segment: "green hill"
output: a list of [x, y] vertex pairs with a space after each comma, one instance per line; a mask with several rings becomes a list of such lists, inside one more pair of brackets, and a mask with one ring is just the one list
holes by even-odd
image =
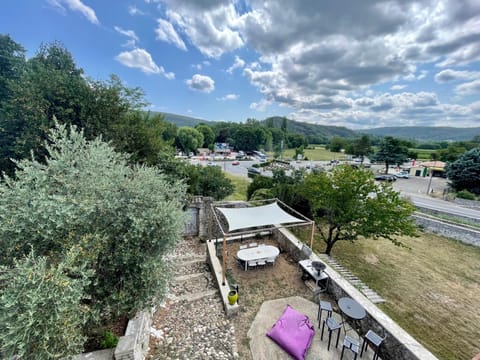
[[[287, 126], [288, 132], [301, 134], [306, 136], [311, 143], [323, 143], [328, 141], [331, 137], [337, 136], [347, 138], [356, 136], [355, 132], [344, 127], [330, 126], [319, 125], [291, 120], [287, 119]], [[215, 126], [218, 122], [195, 118], [176, 114], [159, 112], [164, 116], [166, 121], [173, 123], [179, 127], [184, 126], [188, 126], [193, 127], [200, 123], [203, 123], [210, 126]], [[281, 128], [283, 117], [273, 117], [260, 121], [260, 123], [265, 126], [271, 126], [277, 128]]]
[[471, 140], [476, 136], [480, 136], [480, 127], [472, 128], [439, 127], [422, 127], [411, 126], [407, 127], [387, 127], [367, 129], [357, 131], [357, 133], [379, 136], [390, 136], [400, 138], [417, 140], [418, 141], [467, 141]]
[[180, 115], [170, 113], [160, 112], [155, 112], [163, 115], [166, 121], [174, 124], [179, 127], [185, 126], [194, 127], [199, 123], [203, 123], [210, 126], [214, 126], [215, 122], [202, 119], [196, 118]]
[[[344, 138], [349, 138], [354, 137], [357, 135], [354, 131], [344, 127], [320, 125], [316, 124], [296, 121], [287, 119], [287, 131], [293, 133], [298, 133], [306, 136], [310, 143], [325, 143], [331, 138], [336, 136]], [[271, 117], [261, 121], [267, 126], [272, 126], [276, 128], [281, 128], [283, 117]]]

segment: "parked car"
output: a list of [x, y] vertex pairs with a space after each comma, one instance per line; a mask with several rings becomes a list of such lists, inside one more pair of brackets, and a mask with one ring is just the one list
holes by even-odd
[[395, 175], [387, 174], [382, 174], [384, 175], [379, 175], [375, 176], [375, 180], [380, 181], [387, 181], [389, 182], [396, 181], [396, 177]]
[[403, 178], [408, 179], [409, 177], [409, 173], [405, 171], [400, 171], [402, 172], [394, 173], [395, 177], [399, 178]]
[[241, 163], [237, 160], [235, 161], [234, 162], [233, 160], [232, 165], [238, 165]]
[[252, 167], [250, 167], [247, 169], [249, 173], [257, 174], [261, 174], [261, 171], [259, 169]]
[[209, 162], [208, 161], [207, 166], [221, 166], [218, 164], [213, 162]]

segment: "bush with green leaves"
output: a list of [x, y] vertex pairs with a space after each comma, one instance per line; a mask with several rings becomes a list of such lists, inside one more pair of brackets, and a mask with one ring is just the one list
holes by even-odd
[[[61, 263], [67, 250], [73, 247], [77, 248], [79, 261], [86, 263], [86, 270], [93, 272], [92, 282], [85, 290], [90, 308], [101, 315], [100, 323], [104, 323], [116, 316], [130, 316], [165, 294], [165, 273], [163, 255], [181, 237], [184, 215], [182, 211], [185, 195], [185, 184], [168, 178], [158, 169], [145, 166], [129, 166], [127, 156], [115, 152], [111, 146], [99, 139], [87, 141], [80, 131], [57, 124], [56, 128], [51, 130], [46, 148], [47, 158], [44, 164], [34, 160], [23, 160], [17, 163], [16, 179], [7, 177], [0, 184], [0, 264], [13, 269], [17, 259], [21, 259], [33, 249], [36, 255], [45, 258], [48, 266]], [[44, 336], [49, 337], [48, 328]], [[78, 302], [78, 310], [83, 306]]]
[[446, 175], [450, 182], [450, 184], [456, 191], [466, 190], [474, 194], [480, 195], [480, 146], [464, 153], [455, 161], [447, 164], [446, 169]]
[[457, 191], [456, 195], [458, 198], [470, 200], [475, 200], [476, 198], [475, 194], [472, 193], [467, 190], [462, 190], [458, 192]]
[[85, 290], [90, 283], [90, 277], [94, 274], [78, 264], [77, 248], [73, 247], [59, 263], [52, 263], [45, 257], [36, 257], [33, 251], [24, 258], [15, 261], [12, 267], [0, 266], [0, 341], [1, 347], [0, 354], [9, 359], [15, 355], [22, 359], [56, 359], [82, 351], [84, 342], [86, 338], [82, 328], [94, 314], [87, 304], [88, 299]]

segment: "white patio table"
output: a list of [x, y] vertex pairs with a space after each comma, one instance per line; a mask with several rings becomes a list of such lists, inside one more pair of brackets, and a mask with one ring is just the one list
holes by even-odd
[[250, 248], [242, 249], [237, 252], [237, 258], [245, 262], [245, 271], [247, 270], [248, 262], [249, 261], [265, 260], [273, 258], [274, 260], [278, 256], [280, 252], [278, 248], [274, 246], [270, 245], [262, 245]]

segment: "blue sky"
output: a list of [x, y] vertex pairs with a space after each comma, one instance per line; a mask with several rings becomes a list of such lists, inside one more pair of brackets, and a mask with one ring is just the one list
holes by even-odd
[[31, 57], [42, 43], [57, 40], [63, 43], [86, 74], [95, 79], [107, 79], [110, 74], [117, 74], [130, 87], [140, 86], [144, 90], [151, 109], [217, 121], [243, 122], [248, 118], [262, 119], [279, 114], [300, 121], [358, 129], [385, 126], [444, 126], [465, 127], [480, 126], [480, 0], [450, 0], [420, 1], [400, 0], [377, 1], [339, 0], [334, 1], [302, 0], [126, 0], [3, 0], [0, 5], [0, 33], [8, 34], [28, 51]]

